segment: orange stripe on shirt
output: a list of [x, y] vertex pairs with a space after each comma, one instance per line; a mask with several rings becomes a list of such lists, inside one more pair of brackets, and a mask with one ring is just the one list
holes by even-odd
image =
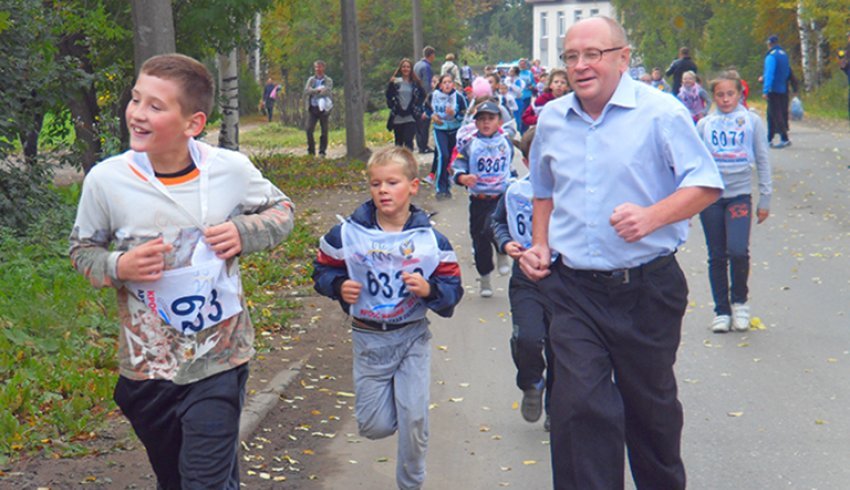
[[157, 177], [164, 185], [175, 185], [184, 183], [192, 180], [200, 175], [200, 170], [196, 168], [186, 174], [178, 177]]

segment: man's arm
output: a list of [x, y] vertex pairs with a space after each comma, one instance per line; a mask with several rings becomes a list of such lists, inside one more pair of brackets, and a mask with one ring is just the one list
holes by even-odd
[[648, 207], [644, 207], [631, 203], [625, 203], [618, 206], [614, 209], [609, 221], [619, 236], [629, 243], [638, 241], [663, 226], [687, 219], [698, 213], [718, 199], [723, 190], [709, 187], [685, 187], [677, 190], [669, 196]]

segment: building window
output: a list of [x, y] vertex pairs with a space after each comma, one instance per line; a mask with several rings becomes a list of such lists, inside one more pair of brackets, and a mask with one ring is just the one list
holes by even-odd
[[574, 23], [575, 23], [581, 20], [582, 18], [583, 13], [581, 9], [578, 9], [574, 10]]
[[540, 57], [543, 61], [548, 59], [548, 49], [549, 45], [548, 36], [548, 20], [546, 12], [540, 12], [540, 37], [539, 41], [540, 51]]
[[593, 17], [598, 16], [600, 12], [599, 13], [599, 9], [591, 9], [590, 12], [590, 16]]
[[540, 12], [540, 35], [542, 39], [548, 37], [548, 31], [547, 12]]
[[557, 13], [557, 21], [558, 37], [564, 37], [566, 29], [566, 25], [565, 14], [562, 10]]

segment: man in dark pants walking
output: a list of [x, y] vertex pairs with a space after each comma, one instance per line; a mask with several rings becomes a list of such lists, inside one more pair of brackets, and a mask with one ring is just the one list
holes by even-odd
[[690, 56], [690, 51], [688, 47], [680, 47], [678, 58], [672, 62], [665, 75], [673, 77], [672, 86], [672, 95], [677, 96], [682, 83], [682, 75], [688, 71], [698, 72], [698, 68], [697, 66]]
[[[767, 124], [768, 128], [767, 137], [770, 146], [774, 148], [783, 148], [791, 144], [788, 135], [788, 115], [789, 105], [788, 88], [791, 71], [788, 56], [785, 50], [779, 45], [777, 36], [771, 35], [768, 39], [768, 52], [765, 57], [763, 75], [760, 79], [763, 83], [763, 96], [767, 101]], [[776, 144], [772, 143], [775, 134], [779, 134], [780, 142]]]
[[[420, 80], [425, 91], [426, 101], [428, 95], [432, 92], [433, 88], [431, 82], [433, 75], [432, 64], [436, 56], [436, 50], [430, 46], [426, 46], [423, 50], [423, 58], [418, 61], [414, 66], [413, 71]], [[434, 151], [428, 147], [430, 124], [430, 119], [424, 112], [417, 123], [416, 141], [419, 153], [428, 153]]]
[[315, 146], [314, 133], [317, 122], [321, 125], [321, 132], [319, 146], [319, 156], [325, 157], [328, 144], [328, 133], [329, 115], [333, 105], [332, 98], [333, 80], [325, 74], [325, 62], [317, 59], [314, 63], [314, 75], [309, 78], [305, 86], [305, 92], [307, 99], [308, 118], [306, 127], [308, 150], [308, 154], [315, 155]]
[[684, 490], [686, 474], [679, 450], [684, 415], [678, 399], [674, 367], [687, 300], [687, 283], [673, 255], [688, 235], [687, 219], [717, 199], [723, 186], [717, 167], [697, 134], [687, 109], [673, 97], [629, 77], [630, 48], [623, 28], [610, 17], [593, 17], [574, 24], [566, 34], [563, 57], [573, 93], [549, 103], [540, 116], [530, 156], [530, 175], [534, 195], [532, 245], [519, 260], [524, 273], [539, 284], [554, 306], [549, 336], [555, 360], [551, 412], [551, 444], [554, 485], [557, 490], [608, 490], [624, 488], [624, 447], [628, 447], [630, 465], [637, 489]]

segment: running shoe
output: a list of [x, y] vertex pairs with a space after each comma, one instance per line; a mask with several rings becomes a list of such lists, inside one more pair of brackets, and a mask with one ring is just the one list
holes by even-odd
[[542, 414], [543, 403], [544, 381], [540, 380], [536, 386], [525, 390], [523, 390], [523, 396], [521, 404], [521, 416], [528, 422], [535, 422], [539, 420]]
[[730, 331], [731, 319], [730, 315], [716, 315], [711, 325], [711, 330], [715, 333], [725, 333]]
[[732, 312], [732, 325], [736, 331], [743, 332], [749, 330], [750, 322], [750, 308], [748, 304], [731, 304]]
[[480, 289], [480, 296], [483, 298], [488, 298], [493, 296], [493, 291], [489, 274], [479, 277]]

